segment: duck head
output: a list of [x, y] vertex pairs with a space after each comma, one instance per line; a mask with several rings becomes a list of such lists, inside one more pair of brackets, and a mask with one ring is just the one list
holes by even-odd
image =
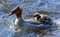
[[17, 6], [17, 7], [13, 9], [9, 15], [6, 17], [12, 16], [10, 15], [16, 14], [16, 18], [17, 18], [21, 17], [23, 8], [21, 7], [23, 6]]

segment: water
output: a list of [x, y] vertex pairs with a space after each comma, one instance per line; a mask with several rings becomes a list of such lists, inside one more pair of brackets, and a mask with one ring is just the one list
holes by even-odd
[[[15, 6], [17, 6], [17, 5], [23, 5], [24, 9], [22, 17], [23, 16], [23, 18], [34, 13], [35, 11], [47, 11], [47, 12], [54, 12], [50, 14], [50, 13], [49, 14], [52, 17], [52, 19], [54, 19], [57, 22], [58, 25], [60, 25], [59, 21], [60, 22], [59, 19], [60, 19], [60, 14], [59, 13], [60, 13], [60, 0], [39, 0], [37, 1], [37, 0], [0, 0], [0, 37], [41, 37], [41, 34], [36, 33], [31, 31], [30, 32], [26, 32], [24, 30], [23, 31], [17, 32], [9, 27], [14, 24], [13, 19], [15, 19], [15, 16], [12, 16], [8, 18], [1, 18], [9, 13], [10, 13], [11, 9], [13, 9]], [[60, 28], [56, 30], [53, 30], [51, 33], [54, 33], [50, 35], [48, 35], [50, 33], [48, 32], [48, 34], [43, 35], [42, 37], [60, 37]], [[55, 14], [56, 11], [58, 14]], [[46, 15], [47, 13], [45, 13]], [[57, 21], [56, 19], [58, 19]], [[53, 35], [54, 34], [54, 35]]]

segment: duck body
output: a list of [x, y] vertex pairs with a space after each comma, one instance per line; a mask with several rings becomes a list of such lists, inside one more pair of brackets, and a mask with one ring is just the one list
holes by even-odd
[[29, 28], [33, 28], [31, 29], [35, 28], [39, 29], [37, 28], [44, 29], [48, 29], [53, 27], [54, 26], [54, 22], [53, 24], [52, 22], [47, 24], [45, 23], [39, 23], [31, 21], [25, 21], [21, 18], [15, 20], [15, 25], [17, 25], [21, 27]]

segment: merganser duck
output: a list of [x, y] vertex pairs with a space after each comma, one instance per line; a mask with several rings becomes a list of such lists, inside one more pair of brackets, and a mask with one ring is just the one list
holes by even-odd
[[[35, 27], [37, 23], [38, 24], [41, 24], [39, 23], [31, 21], [33, 20], [29, 21], [26, 21], [22, 19], [22, 10], [23, 10], [22, 6], [17, 6], [17, 7], [13, 9], [11, 13], [6, 17], [8, 17], [14, 14], [16, 14], [15, 25], [24, 26], [31, 26]], [[37, 16], [36, 15], [36, 17], [37, 17]], [[33, 16], [33, 18], [34, 18], [34, 17]], [[36, 21], [37, 21], [37, 20], [36, 19]]]
[[[52, 27], [52, 25], [47, 25], [35, 22], [30, 21], [26, 21], [22, 19], [22, 13], [23, 9], [22, 6], [17, 6], [16, 8], [12, 10], [12, 12], [6, 17], [12, 16], [10, 15], [16, 14], [15, 25], [17, 25], [21, 27], [30, 28], [31, 28], [34, 29], [32, 28], [37, 29], [43, 29], [48, 28], [48, 29]], [[39, 16], [37, 15], [33, 17]], [[41, 17], [40, 15], [39, 17]]]

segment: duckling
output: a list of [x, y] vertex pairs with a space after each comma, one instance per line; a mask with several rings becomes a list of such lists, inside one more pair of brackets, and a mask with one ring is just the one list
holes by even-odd
[[52, 22], [52, 21], [51, 17], [45, 14], [40, 14], [39, 12], [35, 12], [33, 15], [34, 18], [35, 16], [35, 20], [39, 22], [40, 23], [48, 23]]

